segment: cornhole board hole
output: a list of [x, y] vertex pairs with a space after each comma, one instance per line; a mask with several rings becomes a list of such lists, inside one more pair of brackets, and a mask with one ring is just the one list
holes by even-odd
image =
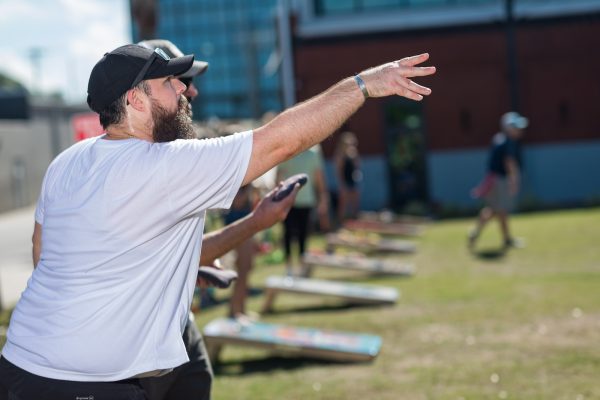
[[382, 344], [381, 337], [369, 334], [354, 333], [289, 326], [259, 322], [241, 323], [234, 319], [222, 318], [211, 321], [203, 330], [204, 338], [209, 356], [213, 363], [217, 363], [219, 355], [225, 345], [235, 345], [266, 349], [274, 353], [347, 362], [371, 361], [378, 355]]
[[344, 233], [336, 234], [335, 233], [326, 235], [327, 245], [329, 249], [337, 247], [348, 247], [363, 251], [378, 251], [387, 252], [412, 253], [416, 251], [416, 244], [410, 241], [362, 237], [358, 237], [353, 235]]
[[358, 270], [374, 274], [389, 275], [411, 276], [414, 272], [414, 265], [407, 263], [402, 263], [395, 260], [384, 260], [372, 258], [368, 258], [363, 256], [326, 254], [308, 253], [303, 256], [303, 261], [310, 273], [312, 268], [316, 266], [321, 266], [342, 269]]
[[353, 303], [370, 304], [394, 304], [397, 300], [399, 296], [398, 290], [394, 288], [369, 285], [363, 285], [350, 283], [322, 280], [301, 278], [274, 276], [270, 276], [266, 281], [266, 297], [262, 312], [265, 313], [271, 311], [276, 296], [280, 293], [294, 293], [308, 295], [316, 295], [337, 297]]
[[354, 231], [367, 232], [385, 235], [407, 236], [414, 237], [422, 235], [422, 227], [414, 224], [396, 223], [387, 223], [378, 221], [360, 220], [348, 220], [343, 224], [345, 230]]

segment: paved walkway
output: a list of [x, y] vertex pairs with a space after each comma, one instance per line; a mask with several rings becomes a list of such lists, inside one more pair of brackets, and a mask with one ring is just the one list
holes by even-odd
[[34, 222], [34, 207], [30, 207], [0, 214], [0, 301], [3, 308], [11, 307], [15, 305], [25, 287], [33, 269], [32, 265], [31, 244], [31, 237], [33, 232]]

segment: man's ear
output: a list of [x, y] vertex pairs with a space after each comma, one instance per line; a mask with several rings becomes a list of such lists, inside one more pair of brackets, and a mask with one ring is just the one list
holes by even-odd
[[145, 94], [141, 90], [133, 88], [135, 89], [130, 89], [127, 93], [127, 105], [132, 107], [138, 111], [144, 111], [146, 107], [145, 98], [144, 99]]

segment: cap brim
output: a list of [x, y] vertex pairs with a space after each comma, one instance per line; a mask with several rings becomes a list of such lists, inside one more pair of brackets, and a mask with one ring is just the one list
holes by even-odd
[[168, 75], [172, 75], [176, 76], [180, 75], [191, 68], [194, 63], [194, 55], [186, 55], [184, 56], [170, 59], [167, 64], [167, 68], [172, 72]]
[[199, 75], [203, 74], [208, 68], [209, 63], [202, 61], [200, 61], [196, 60], [188, 70], [180, 75], [179, 76], [179, 77], [184, 78], [192, 78]]
[[527, 118], [523, 117], [519, 118], [515, 121], [514, 126], [518, 128], [518, 129], [522, 129], [527, 128], [529, 124], [529, 120]]
[[192, 67], [194, 60], [194, 55], [187, 55], [182, 57], [172, 58], [166, 63], [160, 63], [156, 62], [156, 68], [154, 65], [149, 71], [143, 79], [154, 79], [169, 76], [178, 76], [190, 69]]

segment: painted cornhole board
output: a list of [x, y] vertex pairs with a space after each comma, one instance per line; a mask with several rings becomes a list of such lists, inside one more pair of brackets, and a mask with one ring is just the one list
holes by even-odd
[[378, 221], [360, 220], [348, 220], [343, 225], [344, 229], [351, 231], [371, 232], [372, 233], [387, 235], [408, 236], [414, 237], [422, 235], [422, 227], [418, 225], [401, 223], [387, 223]]
[[312, 253], [308, 253], [303, 256], [303, 261], [309, 270], [316, 266], [321, 266], [342, 269], [358, 270], [374, 274], [410, 276], [414, 273], [414, 265], [407, 263], [403, 263], [393, 260], [384, 260], [360, 256], [350, 255], [320, 254]]
[[334, 234], [336, 233], [326, 235], [327, 245], [329, 248], [340, 247], [350, 247], [357, 250], [368, 251], [381, 251], [390, 252], [411, 253], [416, 251], [416, 246], [415, 242], [400, 240], [384, 239], [364, 237], [359, 237], [346, 233]]
[[261, 322], [241, 323], [234, 319], [222, 318], [211, 321], [202, 331], [209, 355], [214, 364], [218, 361], [219, 353], [225, 345], [239, 345], [265, 349], [276, 353], [348, 362], [357, 361], [371, 361], [378, 355], [382, 344], [381, 337], [369, 334], [352, 333], [311, 328], [295, 327]]
[[322, 280], [290, 277], [274, 276], [270, 276], [266, 281], [266, 298], [262, 312], [265, 313], [271, 311], [276, 295], [280, 293], [293, 293], [309, 295], [317, 295], [338, 297], [353, 303], [372, 304], [394, 304], [397, 300], [399, 296], [399, 292], [394, 288], [369, 285], [363, 285], [350, 283]]

